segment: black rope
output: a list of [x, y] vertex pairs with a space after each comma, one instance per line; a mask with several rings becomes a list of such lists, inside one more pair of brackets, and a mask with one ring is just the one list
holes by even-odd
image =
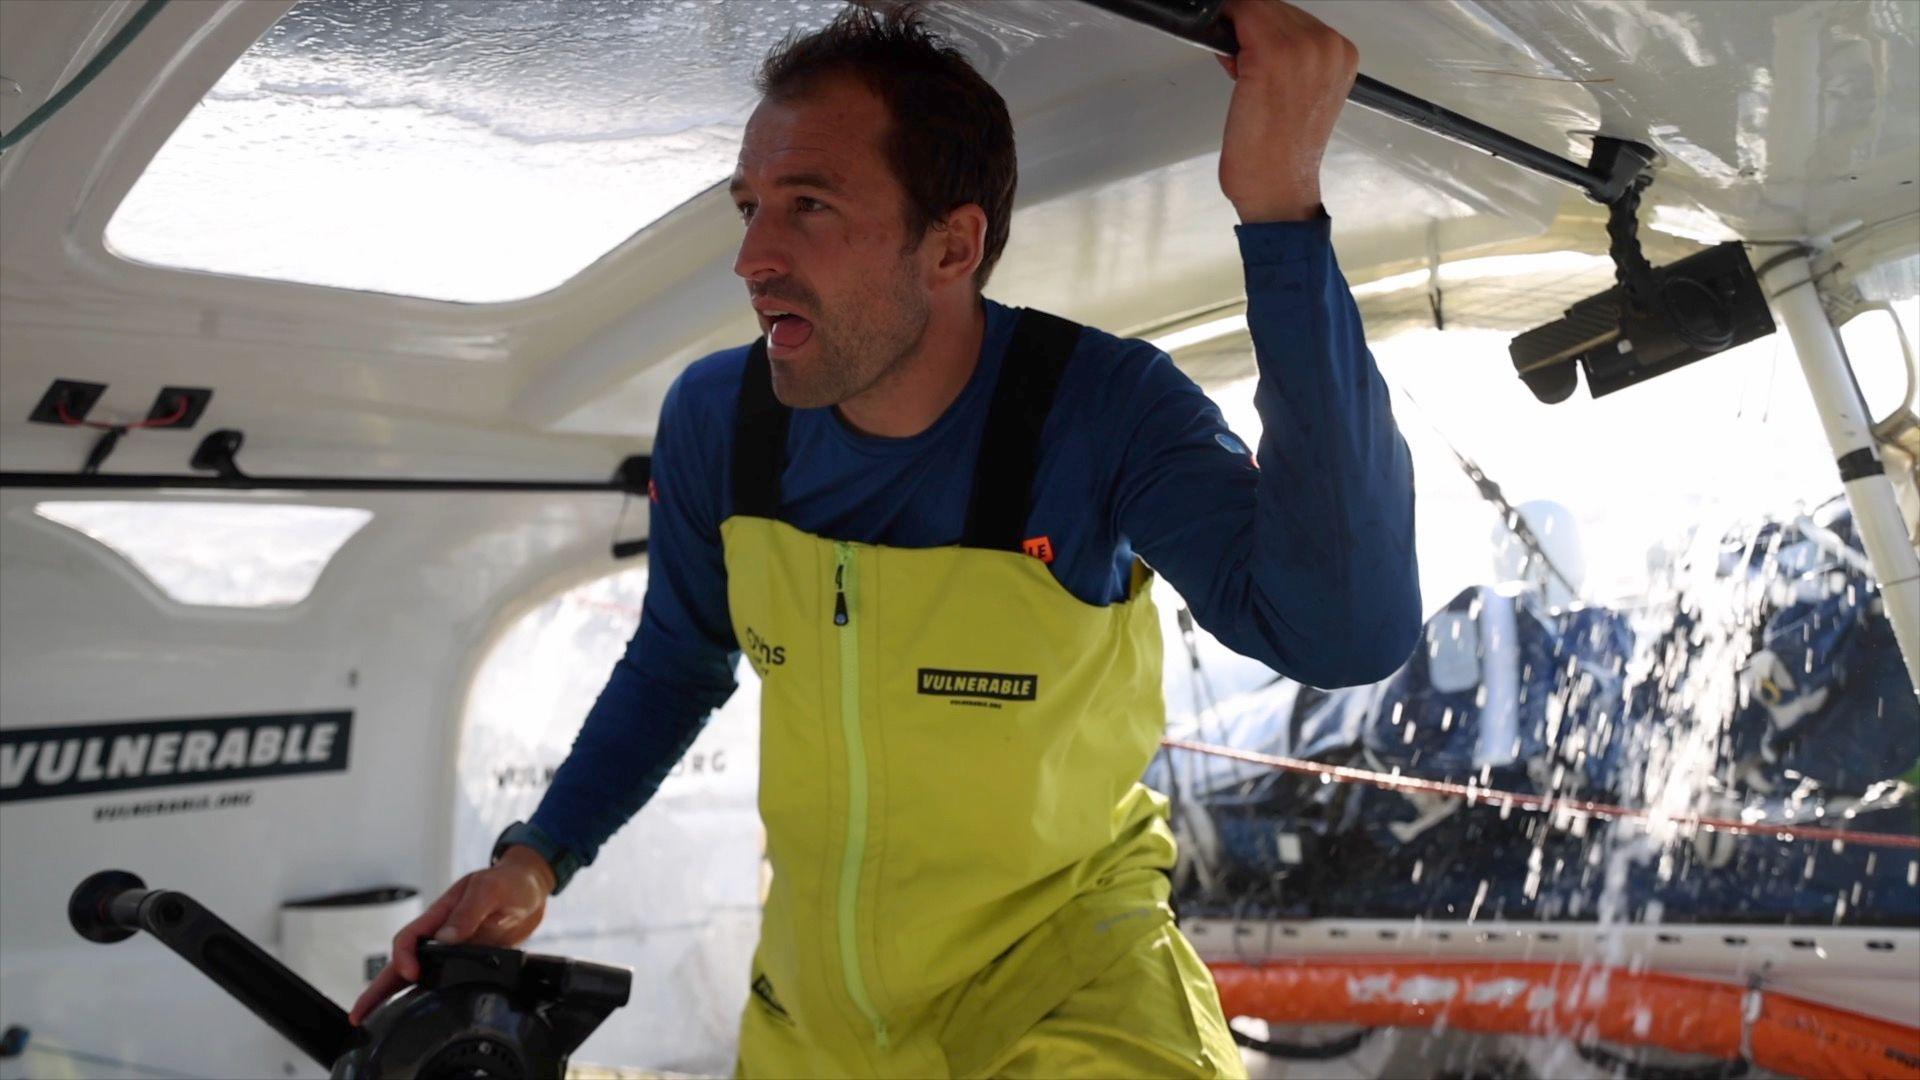
[[1285, 1059], [1305, 1061], [1321, 1061], [1332, 1060], [1347, 1056], [1364, 1044], [1378, 1029], [1362, 1028], [1348, 1035], [1324, 1043], [1310, 1044], [1258, 1039], [1229, 1025], [1229, 1030], [1237, 1045], [1271, 1056]]
[[1570, 602], [1579, 598], [1581, 590], [1557, 565], [1548, 554], [1543, 543], [1520, 512], [1505, 497], [1501, 487], [1486, 474], [1475, 461], [1453, 446], [1443, 435], [1443, 439], [1463, 470], [1482, 496], [1496, 507], [1503, 517], [1503, 522], [1509, 531], [1527, 550], [1532, 561], [1536, 561], [1568, 590]]
[[1396, 391], [1409, 403], [1446, 447], [1480, 495], [1495, 507], [1509, 531], [1526, 549], [1529, 556], [1528, 567], [1537, 562], [1566, 588], [1571, 598], [1578, 599], [1580, 590], [1549, 556], [1543, 543], [1521, 514], [1506, 498], [1500, 485], [1489, 477], [1479, 465], [1456, 445], [1409, 392], [1396, 386]]
[[1583, 1060], [1609, 1070], [1626, 1080], [1736, 1080], [1749, 1072], [1749, 1063], [1743, 1058], [1686, 1066], [1651, 1065], [1641, 1061], [1636, 1061], [1597, 1045], [1584, 1045], [1574, 1042], [1573, 1049]]

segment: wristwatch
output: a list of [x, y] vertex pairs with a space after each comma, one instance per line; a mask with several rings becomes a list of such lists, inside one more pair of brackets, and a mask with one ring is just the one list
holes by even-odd
[[555, 840], [544, 830], [528, 822], [520, 821], [509, 825], [500, 835], [492, 848], [491, 861], [497, 862], [511, 845], [527, 846], [538, 854], [549, 864], [555, 879], [552, 896], [562, 892], [575, 874], [586, 864], [579, 856]]

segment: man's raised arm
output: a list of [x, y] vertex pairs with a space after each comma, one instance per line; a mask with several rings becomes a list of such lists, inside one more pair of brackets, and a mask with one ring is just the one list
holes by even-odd
[[1337, 686], [1373, 681], [1392, 673], [1416, 644], [1421, 612], [1414, 544], [1412, 465], [1393, 419], [1386, 387], [1366, 347], [1358, 311], [1334, 259], [1318, 184], [1321, 157], [1357, 67], [1357, 53], [1343, 37], [1287, 4], [1262, 0], [1231, 0], [1224, 12], [1233, 22], [1241, 51], [1224, 65], [1235, 79], [1220, 165], [1221, 184], [1243, 222], [1236, 231], [1245, 268], [1249, 322], [1260, 375], [1255, 401], [1263, 426], [1256, 470], [1240, 453], [1217, 413], [1184, 376], [1162, 363], [1157, 390], [1142, 401], [1119, 477], [1118, 525], [1140, 554], [1182, 593], [1202, 624], [1228, 645], [1310, 685]]

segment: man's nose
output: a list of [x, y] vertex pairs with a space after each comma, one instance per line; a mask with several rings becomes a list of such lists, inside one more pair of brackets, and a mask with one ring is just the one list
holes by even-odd
[[790, 260], [772, 222], [757, 216], [748, 222], [736, 259], [734, 270], [736, 274], [749, 282], [766, 277], [783, 276], [791, 271]]

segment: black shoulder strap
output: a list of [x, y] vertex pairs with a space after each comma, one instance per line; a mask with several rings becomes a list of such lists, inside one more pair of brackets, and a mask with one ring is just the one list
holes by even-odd
[[732, 473], [733, 514], [775, 519], [779, 504], [779, 478], [783, 468], [791, 410], [780, 403], [773, 393], [765, 337], [758, 338], [751, 347], [741, 381], [734, 431]]
[[1050, 411], [1063, 372], [1077, 345], [1082, 326], [1046, 313], [1028, 309], [1022, 311], [1007, 350], [989, 411], [976, 470], [963, 546], [1021, 552], [1024, 528], [1030, 509], [1042, 427]]

